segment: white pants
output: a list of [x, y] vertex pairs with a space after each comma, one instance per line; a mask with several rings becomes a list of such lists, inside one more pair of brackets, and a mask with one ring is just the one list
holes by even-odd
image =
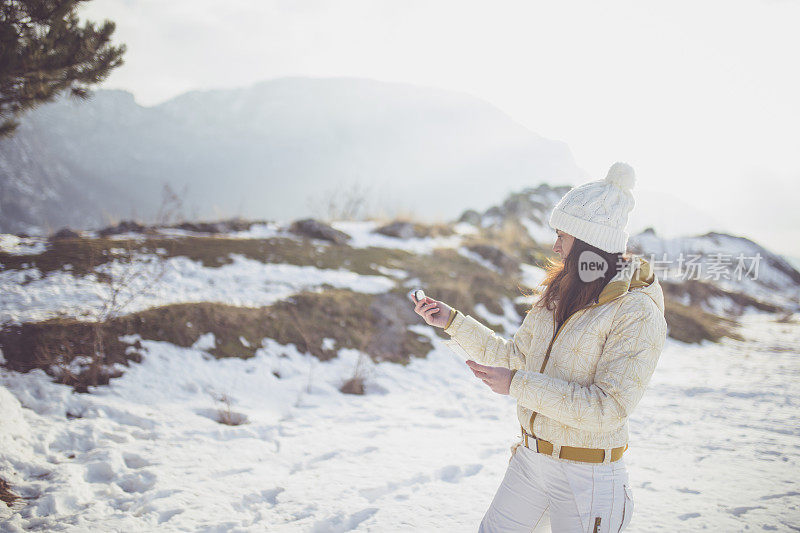
[[571, 462], [540, 453], [520, 445], [511, 459], [503, 480], [480, 525], [479, 533], [495, 533], [545, 531], [549, 520], [552, 532], [614, 533], [624, 530], [630, 521], [634, 510], [634, 503], [624, 458], [607, 464]]

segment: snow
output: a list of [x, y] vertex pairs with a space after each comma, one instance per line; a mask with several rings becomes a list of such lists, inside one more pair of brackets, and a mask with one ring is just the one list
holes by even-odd
[[215, 336], [213, 332], [209, 332], [203, 334], [196, 340], [192, 346], [193, 349], [197, 350], [206, 351], [215, 348], [216, 344]]
[[337, 221], [331, 223], [331, 226], [350, 235], [352, 239], [347, 244], [354, 248], [361, 248], [372, 247], [398, 249], [418, 254], [430, 254], [435, 248], [455, 248], [461, 244], [462, 236], [460, 232], [446, 237], [429, 237], [404, 239], [392, 237], [372, 232], [382, 225], [376, 221]]
[[322, 345], [322, 349], [325, 350], [331, 350], [335, 348], [336, 343], [336, 339], [325, 337], [327, 338], [323, 338]]
[[[320, 269], [316, 267], [274, 263], [264, 263], [236, 254], [231, 254], [232, 263], [218, 267], [205, 267], [199, 262], [183, 257], [173, 257], [166, 260], [166, 269], [162, 279], [155, 283], [151, 280], [161, 271], [158, 263], [150, 260], [153, 256], [141, 255], [133, 266], [115, 261], [99, 266], [96, 271], [109, 274], [115, 279], [132, 278], [129, 288], [120, 295], [124, 299], [136, 295], [124, 312], [133, 312], [155, 306], [177, 303], [206, 301], [245, 306], [261, 306], [268, 305], [300, 291], [314, 289], [324, 284], [365, 293], [381, 293], [393, 288], [396, 281], [384, 276], [360, 275], [345, 269]], [[0, 323], [34, 321], [43, 320], [60, 314], [84, 318], [95, 317], [112, 293], [112, 286], [97, 281], [95, 274], [78, 277], [69, 272], [54, 271], [43, 277], [37, 269], [13, 270], [0, 271], [0, 292], [3, 296], [0, 306]], [[26, 278], [35, 278], [28, 283], [20, 284]]]
[[521, 281], [531, 289], [538, 287], [541, 282], [545, 279], [546, 273], [545, 269], [537, 266], [524, 263], [520, 265], [522, 272]]
[[518, 220], [522, 223], [530, 237], [537, 243], [544, 245], [551, 246], [555, 243], [557, 237], [556, 232], [549, 224], [543, 225], [526, 217], [522, 217]]
[[453, 225], [453, 228], [456, 233], [463, 235], [472, 235], [480, 233], [479, 229], [473, 225], [465, 222], [458, 222]]
[[[500, 325], [506, 333], [508, 337], [512, 336], [520, 327], [520, 323], [519, 316], [516, 311], [512, 301], [508, 297], [503, 297], [500, 302], [503, 311], [503, 315], [494, 314], [487, 309], [484, 304], [480, 303], [475, 305], [475, 313], [479, 316], [475, 318], [484, 319], [485, 324], [490, 323]], [[524, 299], [524, 301], [528, 302], [530, 299]], [[531, 300], [530, 304], [534, 303]]]
[[397, 279], [403, 279], [408, 277], [409, 275], [407, 271], [400, 269], [391, 268], [373, 263], [369, 266], [375, 269], [383, 275]]
[[[82, 395], [54, 383], [39, 370], [23, 374], [0, 369], [0, 450], [0, 473], [28, 502], [14, 511], [0, 506], [0, 528], [4, 531], [40, 530], [199, 531], [475, 531], [504, 474], [511, 446], [518, 434], [513, 399], [491, 393], [427, 326], [420, 324], [411, 329], [430, 338], [436, 348], [426, 359], [414, 359], [406, 366], [389, 363], [369, 364], [365, 396], [341, 394], [338, 388], [356, 369], [360, 352], [341, 348], [339, 357], [323, 362], [267, 339], [251, 359], [213, 359], [196, 349], [143, 339], [144, 358], [107, 386]], [[763, 315], [744, 315], [746, 340], [688, 346], [669, 339], [646, 394], [631, 418], [631, 443], [626, 455], [636, 506], [629, 531], [682, 531], [785, 530], [798, 528], [799, 399], [798, 324], [780, 324]], [[245, 425], [227, 426], [214, 421], [221, 394], [230, 397], [230, 410], [247, 418]]]
[[47, 239], [40, 237], [21, 237], [11, 234], [0, 234], [0, 251], [14, 255], [37, 255], [43, 253], [47, 247]]
[[497, 273], [502, 273], [501, 269], [475, 252], [468, 249], [464, 247], [460, 247], [456, 250], [458, 254], [480, 265], [489, 270], [493, 271]]

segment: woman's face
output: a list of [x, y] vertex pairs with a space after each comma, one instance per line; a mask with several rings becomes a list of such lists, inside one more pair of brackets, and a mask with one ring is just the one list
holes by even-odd
[[556, 230], [557, 236], [556, 242], [553, 247], [554, 252], [558, 253], [563, 261], [566, 258], [574, 242], [574, 237], [567, 233], [560, 230]]

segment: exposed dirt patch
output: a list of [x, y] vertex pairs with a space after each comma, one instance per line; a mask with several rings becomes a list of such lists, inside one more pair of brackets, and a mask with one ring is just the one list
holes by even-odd
[[708, 313], [694, 306], [687, 306], [669, 298], [665, 298], [665, 317], [667, 321], [669, 330], [669, 337], [688, 343], [700, 343], [703, 339], [717, 342], [723, 337], [729, 337], [740, 341], [745, 339], [736, 331], [738, 324], [735, 320]]
[[710, 283], [690, 279], [677, 283], [662, 283], [664, 294], [675, 299], [685, 299], [688, 295], [690, 306], [697, 306], [707, 303], [713, 298], [726, 298], [730, 300], [730, 307], [727, 311], [734, 316], [742, 313], [746, 307], [751, 306], [761, 311], [777, 313], [781, 311], [780, 307], [760, 301], [745, 294], [727, 291]]

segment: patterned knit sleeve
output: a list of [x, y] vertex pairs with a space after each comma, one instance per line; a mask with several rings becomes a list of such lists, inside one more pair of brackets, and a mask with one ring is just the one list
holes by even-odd
[[513, 369], [525, 367], [525, 353], [522, 346], [527, 346], [526, 341], [530, 336], [527, 331], [525, 321], [515, 334], [512, 340], [505, 339], [469, 315], [465, 315], [459, 311], [455, 311], [455, 316], [450, 325], [444, 330], [451, 338], [444, 343], [465, 360], [473, 360], [484, 365], [497, 366]]
[[538, 372], [519, 370], [512, 379], [509, 393], [525, 407], [568, 426], [596, 432], [608, 432], [622, 426], [643, 395], [656, 366], [666, 339], [667, 327], [663, 312], [652, 301], [633, 298], [618, 309], [598, 363], [593, 383], [587, 386], [546, 375]]

